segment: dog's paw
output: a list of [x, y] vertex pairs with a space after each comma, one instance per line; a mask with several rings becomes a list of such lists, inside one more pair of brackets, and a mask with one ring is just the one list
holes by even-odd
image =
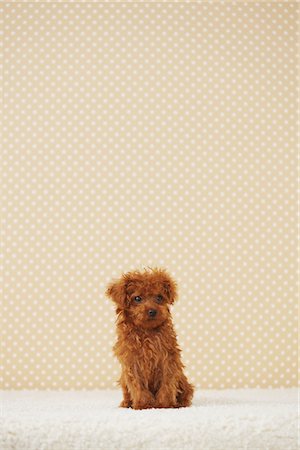
[[154, 403], [152, 402], [148, 403], [142, 402], [138, 402], [133, 404], [133, 409], [137, 410], [148, 409], [154, 408]]
[[166, 393], [159, 393], [157, 396], [155, 404], [156, 409], [157, 408], [175, 408], [179, 407], [177, 405], [176, 398], [170, 394]]
[[131, 401], [122, 400], [119, 406], [119, 407], [126, 408], [130, 408], [132, 405]]
[[132, 408], [135, 409], [147, 409], [154, 408], [155, 402], [155, 400], [152, 394], [147, 394], [149, 393], [145, 394], [141, 397], [135, 401], [133, 401]]

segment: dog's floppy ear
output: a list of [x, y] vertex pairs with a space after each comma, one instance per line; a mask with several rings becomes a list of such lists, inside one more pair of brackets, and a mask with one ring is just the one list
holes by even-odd
[[129, 305], [128, 292], [126, 291], [130, 290], [131, 284], [135, 284], [138, 280], [140, 275], [138, 271], [131, 271], [133, 272], [123, 273], [120, 279], [114, 280], [107, 286], [106, 295], [112, 299], [118, 306], [117, 310], [127, 308], [125, 307]]
[[169, 304], [173, 304], [176, 301], [177, 297], [177, 285], [175, 281], [167, 274], [165, 276], [166, 278], [163, 283], [165, 292], [167, 295]]
[[112, 299], [117, 305], [118, 307], [123, 308], [126, 306], [127, 293], [126, 290], [126, 282], [124, 278], [122, 277], [121, 279], [113, 281], [107, 286], [106, 295]]
[[156, 268], [152, 270], [156, 275], [157, 279], [162, 283], [165, 295], [167, 296], [168, 302], [169, 304], [173, 304], [177, 298], [177, 285], [175, 281], [168, 273], [165, 269], [157, 268]]

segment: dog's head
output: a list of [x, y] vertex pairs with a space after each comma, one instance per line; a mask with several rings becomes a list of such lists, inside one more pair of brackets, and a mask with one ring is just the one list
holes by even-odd
[[111, 282], [108, 287], [106, 293], [117, 305], [117, 313], [124, 311], [126, 319], [132, 323], [135, 327], [146, 329], [153, 329], [158, 327], [163, 324], [170, 314], [168, 305], [173, 304], [177, 297], [177, 290], [176, 283], [164, 269], [159, 269], [155, 268], [143, 272], [137, 271], [129, 272], [125, 274], [118, 280]]

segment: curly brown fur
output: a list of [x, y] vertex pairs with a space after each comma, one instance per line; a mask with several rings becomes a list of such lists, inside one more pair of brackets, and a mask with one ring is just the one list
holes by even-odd
[[119, 382], [123, 391], [123, 400], [119, 406], [136, 409], [157, 408], [173, 408], [190, 406], [194, 390], [194, 386], [189, 383], [183, 371], [184, 366], [181, 361], [180, 352], [172, 322], [169, 305], [174, 303], [177, 297], [177, 290], [176, 283], [165, 270], [156, 268], [148, 270], [128, 272], [119, 279], [110, 283], [105, 293], [116, 303], [117, 322], [117, 341], [114, 347], [114, 352], [121, 364], [122, 370]]

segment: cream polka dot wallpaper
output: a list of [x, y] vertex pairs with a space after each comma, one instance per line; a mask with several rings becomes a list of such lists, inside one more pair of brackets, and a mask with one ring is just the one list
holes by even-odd
[[1, 338], [3, 389], [91, 389], [115, 387], [120, 370], [111, 350], [116, 336], [114, 306], [105, 296], [106, 283], [129, 270], [151, 266], [166, 267], [178, 282], [179, 298], [172, 311], [187, 375], [198, 388], [285, 387], [297, 385], [296, 187], [297, 37], [297, 2], [29, 2], [2, 2], [3, 50], [3, 104], [2, 227], [4, 262]]

